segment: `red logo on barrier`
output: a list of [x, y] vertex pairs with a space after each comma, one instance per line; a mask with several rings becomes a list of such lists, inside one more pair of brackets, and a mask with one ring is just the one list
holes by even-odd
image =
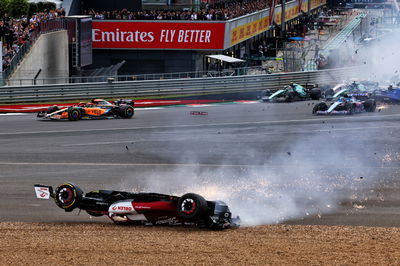
[[208, 115], [208, 112], [193, 111], [192, 112], [191, 110], [190, 115]]

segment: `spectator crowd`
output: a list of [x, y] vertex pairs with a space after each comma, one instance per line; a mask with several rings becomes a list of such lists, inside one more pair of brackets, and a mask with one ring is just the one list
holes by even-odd
[[0, 40], [2, 43], [2, 61], [3, 71], [9, 67], [14, 56], [23, 48], [24, 44], [32, 39], [32, 34], [37, 34], [40, 29], [40, 22], [47, 20], [51, 20], [56, 18], [65, 16], [65, 11], [62, 9], [56, 9], [51, 11], [39, 12], [35, 14], [29, 18], [25, 17], [16, 19], [5, 16], [0, 22]]
[[[98, 11], [92, 10], [84, 11], [83, 14], [92, 16], [93, 19], [116, 20], [200, 20], [217, 21], [228, 20], [258, 11], [269, 7], [271, 0], [267, 1], [251, 0], [221, 0], [211, 5], [203, 3], [199, 11], [187, 10], [154, 10], [130, 11], [126, 9], [110, 11]], [[65, 9], [55, 9], [50, 11], [38, 12], [29, 17], [11, 18], [4, 16], [0, 23], [0, 40], [2, 43], [2, 56], [3, 71], [9, 67], [14, 57], [23, 47], [25, 43], [31, 41], [34, 34], [37, 34], [40, 30], [40, 22], [65, 16]]]
[[268, 7], [268, 1], [250, 0], [224, 0], [212, 5], [204, 4], [201, 7], [200, 11], [186, 10], [154, 10], [130, 11], [126, 9], [110, 11], [101, 11], [89, 10], [83, 11], [84, 15], [90, 15], [93, 19], [106, 20], [209, 20], [213, 21], [229, 20], [238, 17], [264, 9]]

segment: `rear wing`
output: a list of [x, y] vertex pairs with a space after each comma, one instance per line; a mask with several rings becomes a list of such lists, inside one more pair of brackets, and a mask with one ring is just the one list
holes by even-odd
[[115, 101], [115, 104], [118, 105], [122, 105], [124, 104], [134, 106], [134, 100], [128, 99], [119, 99]]
[[42, 199], [49, 199], [50, 197], [54, 198], [54, 194], [52, 186], [48, 186], [37, 184], [35, 184], [34, 187], [36, 195], [37, 198]]

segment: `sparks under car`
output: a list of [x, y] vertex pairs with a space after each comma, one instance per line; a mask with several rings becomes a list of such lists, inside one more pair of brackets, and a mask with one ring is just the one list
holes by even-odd
[[117, 118], [131, 118], [134, 114], [134, 100], [118, 100], [114, 102], [110, 102], [102, 99], [94, 99], [90, 102], [86, 103], [79, 103], [79, 104], [64, 108], [60, 108], [56, 105], [50, 107], [45, 111], [40, 111], [37, 116], [44, 119], [58, 120], [63, 119], [67, 119], [71, 121], [76, 121], [82, 119], [94, 119]]
[[114, 223], [123, 223], [151, 225], [183, 225], [187, 224], [194, 225], [201, 227], [216, 229], [222, 229], [239, 226], [240, 218], [233, 218], [228, 206], [222, 201], [208, 201], [198, 194], [188, 193], [180, 197], [176, 196], [154, 193], [137, 193], [107, 190], [92, 191], [85, 194], [79, 187], [71, 183], [65, 183], [60, 185], [54, 190], [51, 186], [39, 185], [34, 185], [37, 198], [44, 199], [54, 198], [56, 205], [67, 212], [71, 212], [75, 209], [83, 210], [93, 217], [107, 215]]
[[329, 105], [325, 102], [321, 102], [317, 104], [313, 108], [312, 113], [316, 115], [333, 115], [337, 114], [350, 115], [357, 113], [366, 112], [374, 112], [376, 108], [376, 101], [373, 99], [367, 99], [363, 101], [359, 100], [354, 97], [350, 97], [349, 98], [347, 94], [346, 97], [341, 97], [336, 100], [338, 101], [333, 102]]

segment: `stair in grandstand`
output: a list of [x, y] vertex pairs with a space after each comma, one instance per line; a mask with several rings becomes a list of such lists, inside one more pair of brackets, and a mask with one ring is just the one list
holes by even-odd
[[113, 81], [111, 77], [116, 77], [113, 79], [118, 80], [118, 70], [125, 64], [125, 60], [124, 60], [116, 64], [107, 67], [103, 67], [85, 71], [86, 72], [79, 73], [82, 75], [72, 75], [71, 78], [71, 83], [76, 83], [97, 82], [104, 82], [109, 81], [109, 82]]
[[[327, 59], [332, 50], [339, 48], [360, 24], [363, 21], [361, 20], [367, 16], [363, 13], [358, 15], [352, 20], [334, 37], [329, 40], [321, 50], [320, 54], [324, 56]], [[308, 60], [304, 66], [304, 71], [313, 71], [317, 70], [317, 66], [315, 62]]]
[[362, 21], [362, 19], [366, 17], [366, 14], [362, 13], [364, 14], [360, 14], [357, 16], [351, 21], [333, 38], [323, 47], [323, 51], [320, 53], [327, 58], [328, 58], [330, 51], [331, 51], [340, 47], [352, 33], [360, 24]]

